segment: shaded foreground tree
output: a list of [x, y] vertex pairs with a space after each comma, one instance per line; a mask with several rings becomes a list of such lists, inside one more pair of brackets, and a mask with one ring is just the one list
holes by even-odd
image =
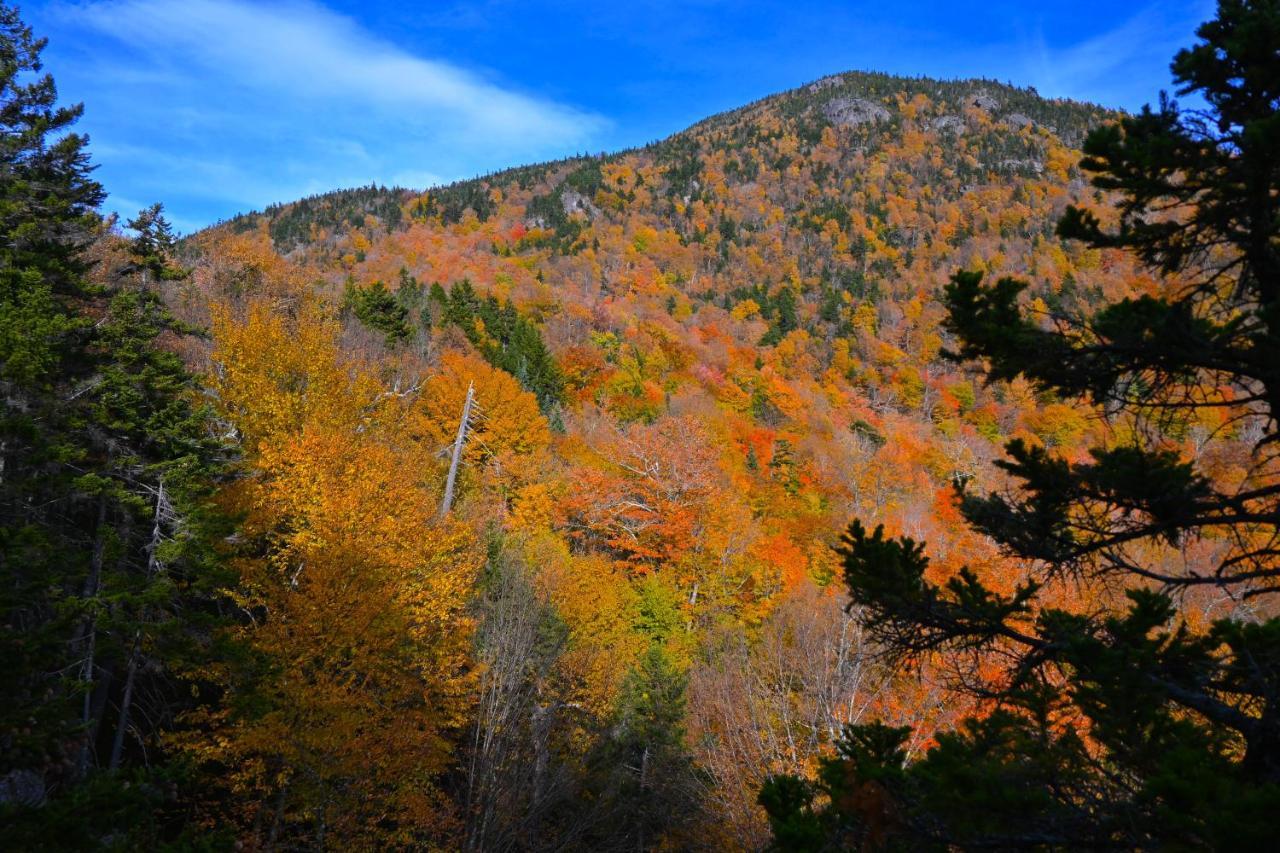
[[465, 829], [459, 847], [479, 851], [575, 850], [609, 851], [717, 849], [702, 798], [708, 779], [698, 770], [685, 743], [685, 677], [658, 642], [640, 651], [620, 681], [618, 694], [599, 707], [565, 693], [565, 678], [572, 679], [573, 628], [550, 597], [539, 591], [536, 576], [514, 541], [494, 531], [488, 542], [489, 553], [476, 600], [479, 698], [462, 760]]
[[684, 724], [687, 680], [660, 645], [654, 643], [642, 654], [624, 680], [610, 729], [586, 758], [585, 801], [591, 803], [579, 849], [606, 851], [640, 851], [667, 848], [690, 850], [706, 849], [707, 840], [698, 833], [702, 818], [700, 775], [686, 746]]
[[[1148, 294], [1108, 305], [1086, 316], [1033, 317], [1018, 299], [1026, 283], [1006, 278], [986, 287], [978, 274], [958, 273], [946, 291], [950, 329], [959, 341], [957, 358], [981, 360], [989, 382], [1024, 377], [1038, 389], [1099, 407], [1111, 425], [1109, 441], [1077, 460], [1014, 440], [1002, 465], [1015, 487], [990, 496], [961, 495], [965, 519], [1029, 566], [1029, 577], [1005, 592], [969, 568], [942, 582], [931, 574], [923, 545], [851, 524], [843, 550], [845, 577], [868, 631], [904, 664], [942, 653], [959, 665], [979, 659], [1004, 661], [999, 680], [964, 678], [961, 687], [989, 700], [988, 711], [946, 734], [918, 761], [905, 761], [906, 730], [876, 724], [852, 726], [813, 784], [792, 776], [772, 778], [760, 793], [781, 849], [1006, 847], [1027, 848], [1164, 847], [1250, 849], [1268, 844], [1280, 798], [1280, 619], [1274, 617], [1280, 578], [1280, 180], [1280, 3], [1221, 0], [1216, 18], [1198, 29], [1201, 41], [1173, 59], [1179, 94], [1203, 96], [1206, 109], [1182, 111], [1170, 100], [1091, 134], [1082, 166], [1120, 199], [1113, 223], [1085, 210], [1069, 208], [1058, 233], [1100, 249], [1133, 251], [1160, 279]], [[1238, 463], [1224, 467], [1195, 452], [1208, 441]], [[1197, 430], [1208, 436], [1201, 442], [1180, 441]]]
[[156, 204], [128, 224], [136, 236], [128, 239], [96, 213], [103, 189], [91, 179], [85, 137], [71, 132], [81, 108], [59, 106], [53, 79], [40, 68], [44, 40], [36, 39], [13, 8], [0, 6], [0, 579], [0, 846], [10, 849], [86, 848], [112, 837], [120, 847], [145, 847], [181, 834], [180, 776], [159, 736], [195, 700], [176, 678], [203, 657], [210, 626], [219, 621], [215, 589], [223, 584], [211, 546], [224, 530], [209, 498], [227, 450], [213, 433], [193, 377], [164, 342], [184, 331], [166, 311], [159, 287], [186, 274], [172, 263], [169, 228]]
[[451, 802], [438, 781], [453, 764], [454, 742], [466, 721], [472, 688], [471, 618], [464, 612], [480, 557], [470, 530], [451, 521], [435, 523], [441, 463], [415, 441], [408, 398], [386, 393], [376, 377], [341, 353], [339, 323], [325, 307], [303, 291], [287, 314], [265, 300], [253, 299], [239, 312], [220, 308], [214, 315], [214, 386], [222, 416], [237, 428], [243, 452], [242, 476], [220, 492], [219, 503], [241, 520], [239, 537], [225, 548], [227, 561], [236, 574], [232, 595], [245, 616], [218, 634], [227, 652], [201, 675], [219, 701], [184, 717], [185, 726], [172, 740], [203, 774], [208, 791], [198, 804], [203, 825], [234, 828], [241, 843], [260, 848], [398, 849], [438, 844], [458, 827]]
[[581, 711], [555, 698], [548, 686], [566, 639], [565, 627], [551, 606], [539, 597], [531, 581], [528, 567], [495, 537], [489, 543], [489, 556], [479, 584], [477, 654], [481, 669], [478, 699], [464, 761], [466, 829], [462, 848], [472, 851], [504, 851], [553, 848], [550, 837], [557, 836], [564, 848], [575, 835], [572, 821], [566, 830], [552, 825], [557, 812], [569, 810], [576, 780], [570, 766], [555, 750], [567, 717]]

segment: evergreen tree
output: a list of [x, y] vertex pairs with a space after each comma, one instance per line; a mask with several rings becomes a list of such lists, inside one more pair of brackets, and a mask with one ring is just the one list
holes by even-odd
[[[6, 397], [19, 401], [6, 412], [5, 430], [21, 430], [12, 419], [27, 396], [49, 385], [54, 374], [67, 367], [65, 361], [88, 322], [71, 311], [67, 301], [85, 296], [83, 249], [90, 240], [94, 210], [104, 197], [102, 187], [91, 179], [85, 137], [68, 131], [82, 113], [82, 106], [58, 106], [56, 88], [51, 75], [39, 75], [45, 39], [36, 39], [14, 8], [0, 6], [0, 235], [0, 381], [6, 382]], [[2, 447], [5, 455], [17, 457], [16, 435]]]
[[[221, 453], [190, 375], [176, 355], [158, 345], [162, 334], [180, 332], [155, 289], [183, 273], [167, 257], [172, 235], [157, 205], [131, 222], [137, 237], [125, 241], [95, 214], [102, 188], [91, 179], [85, 137], [69, 132], [81, 108], [58, 106], [53, 80], [39, 71], [42, 47], [12, 8], [0, 9], [0, 370], [0, 639], [0, 845], [9, 849], [87, 846], [110, 834], [127, 847], [153, 844], [168, 794], [158, 734], [191, 697], [176, 687], [176, 672], [199, 665], [199, 642], [216, 613], [212, 590], [226, 581], [216, 575], [210, 546], [219, 524], [206, 499]], [[94, 241], [124, 249], [129, 260], [121, 269], [98, 268], [90, 281], [86, 250]]]
[[761, 346], [774, 346], [791, 331], [798, 327], [797, 305], [794, 293], [791, 288], [783, 286], [772, 304], [772, 321], [769, 329], [759, 342]]
[[563, 375], [535, 325], [519, 313], [511, 302], [500, 303], [495, 297], [479, 299], [468, 279], [453, 285], [447, 295], [438, 285], [432, 285], [429, 299], [443, 305], [443, 321], [458, 326], [487, 361], [515, 377], [525, 389], [536, 395], [543, 411], [555, 416], [555, 410], [563, 401]]
[[0, 560], [5, 578], [0, 605], [7, 617], [0, 638], [5, 660], [1, 725], [7, 736], [0, 740], [0, 767], [11, 781], [23, 778], [33, 793], [25, 799], [44, 799], [46, 769], [67, 756], [76, 723], [73, 709], [44, 701], [50, 679], [39, 674], [61, 670], [69, 661], [54, 665], [60, 648], [71, 640], [72, 624], [56, 597], [45, 592], [59, 563], [83, 574], [88, 562], [76, 528], [63, 514], [39, 510], [54, 495], [64, 495], [75, 476], [63, 460], [79, 455], [67, 439], [72, 428], [61, 401], [91, 376], [91, 366], [77, 363], [92, 326], [74, 307], [89, 296], [81, 253], [90, 240], [93, 210], [103, 197], [102, 188], [90, 179], [85, 137], [66, 131], [80, 117], [81, 107], [58, 107], [55, 86], [50, 75], [37, 77], [44, 40], [36, 40], [13, 8], [0, 8], [0, 197], [0, 417]]
[[588, 762], [589, 800], [594, 803], [591, 833], [584, 849], [611, 850], [690, 849], [693, 845], [681, 835], [697, 825], [700, 781], [684, 742], [686, 678], [671, 661], [661, 646], [654, 642], [624, 681], [613, 724]]
[[[1092, 133], [1083, 149], [1096, 186], [1120, 196], [1118, 228], [1105, 231], [1096, 215], [1071, 208], [1059, 233], [1094, 247], [1128, 249], [1166, 280], [1160, 294], [1127, 299], [1048, 326], [1019, 303], [1026, 283], [1006, 278], [986, 287], [976, 273], [958, 273], [946, 291], [950, 329], [959, 341], [957, 358], [982, 360], [989, 382], [1024, 377], [1042, 392], [1097, 404], [1121, 430], [1083, 462], [1014, 440], [1002, 465], [1018, 486], [1008, 493], [961, 498], [968, 522], [1035, 569], [1032, 577], [1007, 594], [991, 589], [969, 569], [942, 585], [930, 581], [923, 545], [852, 524], [843, 547], [845, 577], [866, 629], [904, 663], [933, 653], [1010, 662], [998, 683], [969, 682], [991, 709], [945, 734], [916, 762], [906, 760], [907, 730], [870, 725], [852, 727], [813, 785], [792, 777], [771, 780], [761, 795], [782, 849], [813, 850], [852, 846], [948, 849], [958, 847], [1262, 849], [1272, 843], [1272, 817], [1280, 806], [1280, 619], [1270, 618], [1280, 579], [1280, 463], [1277, 453], [1280, 401], [1280, 4], [1272, 0], [1221, 0], [1216, 18], [1199, 28], [1200, 42], [1172, 62], [1180, 93], [1202, 95], [1208, 110], [1183, 111], [1171, 100]], [[1239, 484], [1225, 484], [1169, 448], [1166, 438], [1203, 413], [1221, 416], [1250, 455], [1248, 476]], [[1189, 598], [1204, 589], [1249, 606], [1202, 627], [1191, 616]], [[1089, 585], [1077, 609], [1043, 602], [1047, 584]]]
[[409, 308], [380, 281], [375, 281], [364, 289], [348, 283], [344, 295], [343, 309], [350, 312], [364, 325], [383, 334], [387, 347], [394, 347], [410, 338], [412, 332], [409, 325]]

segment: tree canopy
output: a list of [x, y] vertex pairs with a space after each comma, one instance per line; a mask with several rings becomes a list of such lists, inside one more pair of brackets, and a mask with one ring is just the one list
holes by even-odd
[[[987, 285], [979, 272], [959, 272], [945, 292], [956, 358], [977, 363], [989, 382], [1025, 379], [1037, 390], [1095, 408], [1108, 426], [1104, 441], [1079, 458], [1019, 439], [1006, 445], [1007, 489], [983, 496], [961, 490], [960, 509], [968, 523], [1028, 568], [1024, 580], [1005, 590], [968, 567], [945, 581], [933, 575], [923, 544], [852, 523], [843, 545], [844, 576], [863, 624], [902, 665], [941, 655], [953, 662], [959, 686], [981, 699], [984, 708], [912, 761], [904, 751], [909, 731], [875, 724], [852, 727], [813, 785], [790, 776], [771, 780], [761, 795], [782, 849], [825, 849], [846, 845], [929, 847], [1169, 847], [1237, 849], [1265, 846], [1280, 797], [1280, 622], [1274, 615], [1280, 570], [1280, 465], [1277, 460], [1280, 376], [1280, 4], [1224, 0], [1193, 46], [1179, 52], [1171, 65], [1182, 96], [1202, 98], [1205, 108], [1183, 110], [1172, 99], [1094, 131], [1084, 145], [1083, 167], [1117, 204], [1116, 216], [1071, 206], [1058, 227], [1062, 238], [1135, 254], [1158, 278], [1149, 292], [1081, 313], [1037, 313], [1022, 297], [1027, 283], [1009, 277]], [[1227, 475], [1169, 440], [1204, 424], [1239, 437], [1245, 458]], [[1206, 620], [1205, 595], [1231, 603], [1229, 615]], [[981, 657], [1002, 661], [998, 675], [979, 673], [969, 664]], [[1049, 592], [1065, 587], [1089, 592], [1072, 600]]]

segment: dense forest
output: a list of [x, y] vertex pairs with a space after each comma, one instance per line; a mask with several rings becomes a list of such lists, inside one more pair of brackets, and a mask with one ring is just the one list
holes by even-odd
[[371, 186], [298, 199], [177, 239], [157, 203], [125, 223], [105, 214], [75, 106], [62, 105], [18, 10], [0, 6], [0, 847], [15, 850], [641, 850], [1266, 849], [1280, 802], [1280, 467], [1280, 2], [1227, 0], [1172, 63], [1180, 94], [1134, 116], [994, 82], [840, 73], [711, 118], [644, 148], [518, 168], [427, 191]]

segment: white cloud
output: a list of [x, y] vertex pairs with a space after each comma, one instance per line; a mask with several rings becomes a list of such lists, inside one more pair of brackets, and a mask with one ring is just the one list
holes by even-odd
[[59, 43], [76, 59], [54, 72], [86, 103], [86, 126], [114, 207], [127, 198], [158, 197], [186, 221], [207, 220], [333, 188], [377, 182], [422, 187], [509, 165], [566, 155], [589, 148], [608, 125], [600, 116], [487, 79], [483, 74], [434, 58], [419, 56], [363, 29], [357, 22], [307, 0], [265, 6], [237, 0], [92, 0], [55, 7]]
[[111, 36], [181, 70], [212, 72], [251, 90], [267, 91], [320, 106], [333, 103], [380, 110], [426, 110], [444, 112], [468, 131], [540, 144], [571, 144], [583, 140], [602, 126], [599, 118], [573, 108], [507, 90], [448, 63], [411, 54], [362, 30], [357, 23], [308, 1], [265, 7], [235, 0], [120, 0], [101, 0], [69, 9], [81, 24]]
[[1157, 92], [1149, 89], [1149, 68], [1167, 67], [1175, 52], [1190, 42], [1195, 25], [1213, 14], [1205, 0], [1196, 0], [1180, 8], [1158, 3], [1137, 8], [1129, 17], [1110, 29], [1075, 44], [1051, 48], [1043, 33], [1037, 33], [1023, 48], [1023, 65], [1019, 78], [1033, 85], [1043, 94], [1089, 100], [1112, 106], [1123, 105], [1132, 108], [1144, 101], [1155, 102]]

